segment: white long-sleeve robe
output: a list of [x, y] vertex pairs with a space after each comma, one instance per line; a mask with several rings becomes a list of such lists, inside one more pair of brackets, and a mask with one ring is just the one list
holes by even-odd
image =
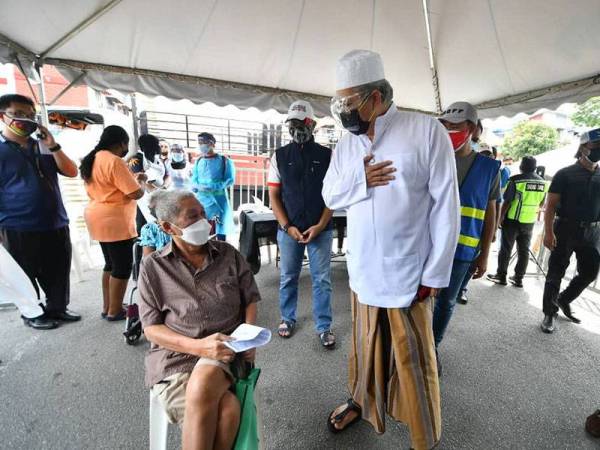
[[[345, 134], [338, 143], [325, 179], [322, 193], [326, 204], [332, 210], [347, 209], [347, 263], [351, 288], [357, 295], [362, 304], [390, 308], [408, 307], [412, 302], [420, 284], [435, 288], [442, 288], [448, 285], [460, 227], [460, 206], [454, 153], [446, 130], [436, 119], [417, 113], [399, 112], [393, 104], [386, 113], [376, 119], [373, 144], [366, 135]], [[374, 163], [391, 160], [397, 170], [393, 175], [397, 178], [385, 186], [367, 188], [363, 159], [371, 152], [374, 156]]]

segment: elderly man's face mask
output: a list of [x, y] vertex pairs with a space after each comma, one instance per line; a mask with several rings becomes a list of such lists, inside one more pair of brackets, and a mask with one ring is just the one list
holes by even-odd
[[298, 144], [303, 144], [309, 141], [312, 137], [315, 126], [315, 122], [307, 118], [304, 121], [296, 119], [292, 119], [288, 121], [288, 129], [293, 141]]

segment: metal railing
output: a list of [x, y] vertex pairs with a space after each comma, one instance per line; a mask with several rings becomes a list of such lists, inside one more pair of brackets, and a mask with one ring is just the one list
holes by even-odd
[[229, 199], [233, 209], [237, 210], [241, 204], [261, 204], [267, 207], [269, 206], [267, 179], [268, 173], [268, 169], [252, 168], [244, 168], [240, 169], [236, 169], [236, 185], [232, 185], [229, 189]]
[[[173, 143], [177, 143], [189, 149], [196, 148], [197, 144], [197, 135], [202, 132], [208, 132], [213, 134], [217, 140], [216, 151], [231, 155], [239, 154], [250, 155], [271, 155], [274, 150], [290, 142], [291, 138], [284, 123], [270, 123], [195, 115], [155, 111], [142, 111], [139, 118], [139, 128], [141, 133], [149, 133]], [[324, 126], [315, 131], [315, 141], [332, 149], [342, 135], [342, 130], [333, 126]]]

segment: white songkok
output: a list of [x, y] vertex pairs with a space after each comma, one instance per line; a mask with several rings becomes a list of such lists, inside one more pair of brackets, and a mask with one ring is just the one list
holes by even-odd
[[340, 90], [363, 85], [369, 83], [385, 79], [383, 62], [381, 57], [378, 53], [367, 50], [353, 50], [340, 58], [337, 63], [336, 72], [336, 90]]

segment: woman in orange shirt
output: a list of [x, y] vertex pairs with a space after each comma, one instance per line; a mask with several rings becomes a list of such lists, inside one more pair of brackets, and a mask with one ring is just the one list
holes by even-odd
[[142, 173], [134, 175], [122, 158], [128, 153], [129, 136], [123, 128], [113, 125], [105, 128], [96, 147], [82, 161], [80, 170], [90, 202], [85, 211], [85, 219], [91, 238], [100, 242], [105, 261], [102, 279], [103, 305], [102, 317], [109, 321], [125, 320], [125, 311], [122, 306], [123, 300], [132, 268], [133, 260], [132, 250], [134, 241], [137, 236], [135, 224], [136, 208], [136, 200], [142, 197], [144, 193], [146, 175]]

